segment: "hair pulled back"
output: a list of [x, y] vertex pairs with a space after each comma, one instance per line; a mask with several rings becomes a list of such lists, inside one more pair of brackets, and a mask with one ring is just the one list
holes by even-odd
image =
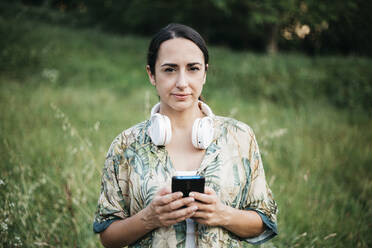
[[171, 39], [178, 38], [184, 38], [189, 40], [196, 44], [200, 49], [204, 56], [204, 61], [206, 66], [208, 64], [209, 56], [205, 41], [204, 40], [199, 33], [190, 27], [182, 24], [172, 23], [161, 29], [158, 33], [155, 34], [150, 43], [147, 56], [147, 64], [150, 68], [151, 73], [155, 76], [155, 65], [158, 54], [159, 49], [161, 44], [166, 41]]

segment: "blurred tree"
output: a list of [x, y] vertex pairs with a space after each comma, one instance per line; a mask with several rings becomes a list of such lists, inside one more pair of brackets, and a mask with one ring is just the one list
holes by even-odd
[[[355, 0], [351, 1], [343, 0], [342, 1], [332, 2], [332, 5], [327, 10], [331, 16], [327, 25], [327, 30], [324, 32], [316, 33], [316, 37], [313, 38], [316, 42], [313, 48], [315, 53], [335, 53], [352, 54], [367, 55], [372, 56], [372, 32], [370, 32], [372, 20], [372, 1], [360, 0]], [[317, 28], [325, 28], [322, 25]]]
[[372, 55], [372, 34], [368, 25], [372, 22], [372, 1], [360, 0], [341, 0], [337, 1], [325, 0], [321, 1], [313, 0], [209, 0], [199, 1], [195, 0], [181, 1], [155, 0], [127, 0], [123, 1], [107, 0], [24, 0], [3, 0], [9, 3], [21, 3], [34, 6], [49, 6], [69, 15], [64, 23], [85, 26], [96, 26], [106, 31], [124, 34], [131, 33], [146, 35], [151, 35], [165, 25], [171, 22], [180, 22], [193, 27], [202, 33], [205, 38], [212, 43], [226, 45], [238, 49], [252, 49], [258, 51], [265, 50], [269, 53], [274, 54], [280, 49], [287, 50], [302, 50], [313, 54], [324, 53], [352, 53]]
[[247, 21], [250, 27], [255, 26], [260, 29], [264, 31], [265, 35], [265, 43], [266, 51], [271, 54], [277, 53], [278, 49], [278, 42], [280, 29], [292, 23], [298, 14], [298, 4], [299, 0], [267, 0], [261, 1], [256, 0], [252, 1], [243, 1], [251, 15]]
[[[321, 2], [313, 0], [217, 0], [212, 2], [218, 8], [224, 11], [227, 16], [232, 16], [237, 13], [241, 15], [240, 20], [244, 30], [252, 35], [258, 36], [265, 44], [265, 48], [268, 53], [275, 54], [278, 50], [280, 39], [288, 43], [295, 44], [298, 39], [302, 40], [309, 36], [312, 36], [312, 41], [316, 39], [322, 31], [328, 29], [328, 22], [336, 20], [343, 15], [346, 9], [353, 9], [356, 5], [346, 0], [340, 0], [337, 4], [345, 7], [339, 8], [334, 8], [334, 4], [326, 1]], [[237, 8], [241, 11], [236, 12]]]

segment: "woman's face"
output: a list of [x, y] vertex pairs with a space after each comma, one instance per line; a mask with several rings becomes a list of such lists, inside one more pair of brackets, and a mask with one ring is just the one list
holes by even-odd
[[184, 111], [196, 105], [206, 79], [206, 75], [204, 57], [202, 52], [197, 45], [188, 39], [180, 38], [175, 38], [163, 42], [159, 48], [158, 55], [155, 65], [155, 75], [151, 74], [149, 67], [147, 67], [147, 70], [151, 83], [155, 86], [160, 97], [162, 111]]

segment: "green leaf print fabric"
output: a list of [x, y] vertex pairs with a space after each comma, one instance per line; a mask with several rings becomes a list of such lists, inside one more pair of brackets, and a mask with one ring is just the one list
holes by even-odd
[[[206, 186], [212, 187], [223, 203], [238, 209], [256, 211], [261, 217], [267, 229], [257, 237], [242, 239], [222, 227], [214, 227], [197, 224], [196, 229], [196, 247], [243, 247], [244, 243], [258, 244], [266, 241], [277, 235], [277, 207], [272, 194], [266, 182], [264, 170], [258, 146], [252, 129], [247, 125], [231, 118], [213, 116], [215, 135], [212, 143], [207, 149], [197, 173], [206, 177]], [[102, 174], [101, 190], [94, 222], [93, 229], [96, 233], [102, 232], [114, 221], [134, 215], [151, 203], [152, 199], [160, 188], [171, 185], [171, 178], [176, 172], [164, 147], [154, 145], [147, 134], [149, 125], [148, 120], [134, 126], [118, 135], [112, 143], [108, 152]], [[186, 231], [185, 221], [166, 228], [159, 228], [154, 230], [129, 247], [185, 247]]]

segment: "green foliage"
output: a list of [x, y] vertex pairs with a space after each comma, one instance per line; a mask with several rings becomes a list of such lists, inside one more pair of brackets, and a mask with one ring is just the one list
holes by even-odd
[[34, 69], [40, 64], [37, 47], [34, 46], [35, 43], [30, 41], [32, 34], [30, 31], [32, 27], [29, 25], [20, 23], [25, 20], [16, 18], [10, 20], [0, 16], [0, 36], [2, 37], [0, 40], [1, 53], [0, 56], [0, 73], [15, 74], [19, 72], [25, 73], [27, 68]]
[[28, 13], [29, 18], [77, 27], [95, 27], [107, 32], [125, 34], [148, 35], [152, 34], [167, 24], [173, 22], [179, 22], [192, 26], [202, 33], [209, 43], [227, 45], [235, 49], [252, 49], [256, 51], [274, 51], [278, 48], [285, 51], [300, 51], [312, 54], [354, 54], [371, 56], [372, 46], [368, 23], [372, 22], [372, 16], [369, 12], [372, 7], [372, 2], [363, 0], [341, 0], [336, 2], [326, 1], [304, 0], [208, 0], [204, 1], [190, 0], [186, 1], [146, 0], [129, 0], [123, 1], [101, 0], [80, 1], [66, 0], [62, 1], [44, 0], [30, 0], [26, 1], [1, 1], [0, 6], [0, 14], [9, 14], [18, 15], [20, 10]]
[[255, 100], [262, 98], [284, 106], [297, 106], [305, 103], [309, 101], [324, 101], [341, 108], [354, 109], [364, 109], [367, 113], [371, 114], [372, 106], [372, 94], [371, 90], [372, 84], [372, 71], [368, 69], [371, 65], [371, 60], [354, 57], [343, 58], [321, 57], [316, 57], [310, 58], [294, 54], [282, 54], [279, 56], [269, 56], [246, 53], [234, 53], [234, 56], [227, 56], [232, 52], [219, 49], [211, 51], [212, 56], [210, 66], [210, 73], [206, 87], [214, 89], [225, 89], [226, 91], [233, 92], [234, 96], [244, 97]]
[[[113, 138], [124, 129], [148, 117], [150, 108], [158, 99], [145, 74], [145, 60], [148, 38], [102, 34], [95, 29], [74, 29], [15, 18], [6, 20], [17, 23], [17, 29], [8, 28], [2, 21], [0, 33], [8, 33], [14, 38], [1, 40], [7, 46], [18, 47], [23, 51], [10, 50], [10, 55], [2, 52], [0, 60], [16, 57], [12, 66], [2, 68], [0, 80], [0, 172], [0, 243], [2, 247], [30, 247], [45, 246], [68, 247], [100, 247], [98, 237], [92, 233], [92, 223], [100, 188], [100, 177], [105, 154]], [[371, 185], [369, 175], [371, 159], [371, 71], [371, 60], [357, 57], [307, 57], [297, 54], [281, 54], [277, 56], [268, 56], [244, 52], [235, 52], [219, 47], [211, 47], [210, 69], [204, 91], [206, 99], [216, 114], [234, 117], [249, 124], [255, 132], [263, 158], [267, 180], [279, 205], [279, 236], [261, 247], [369, 247], [372, 243], [368, 228], [371, 215]], [[29, 56], [32, 50], [38, 51], [33, 58]]]

